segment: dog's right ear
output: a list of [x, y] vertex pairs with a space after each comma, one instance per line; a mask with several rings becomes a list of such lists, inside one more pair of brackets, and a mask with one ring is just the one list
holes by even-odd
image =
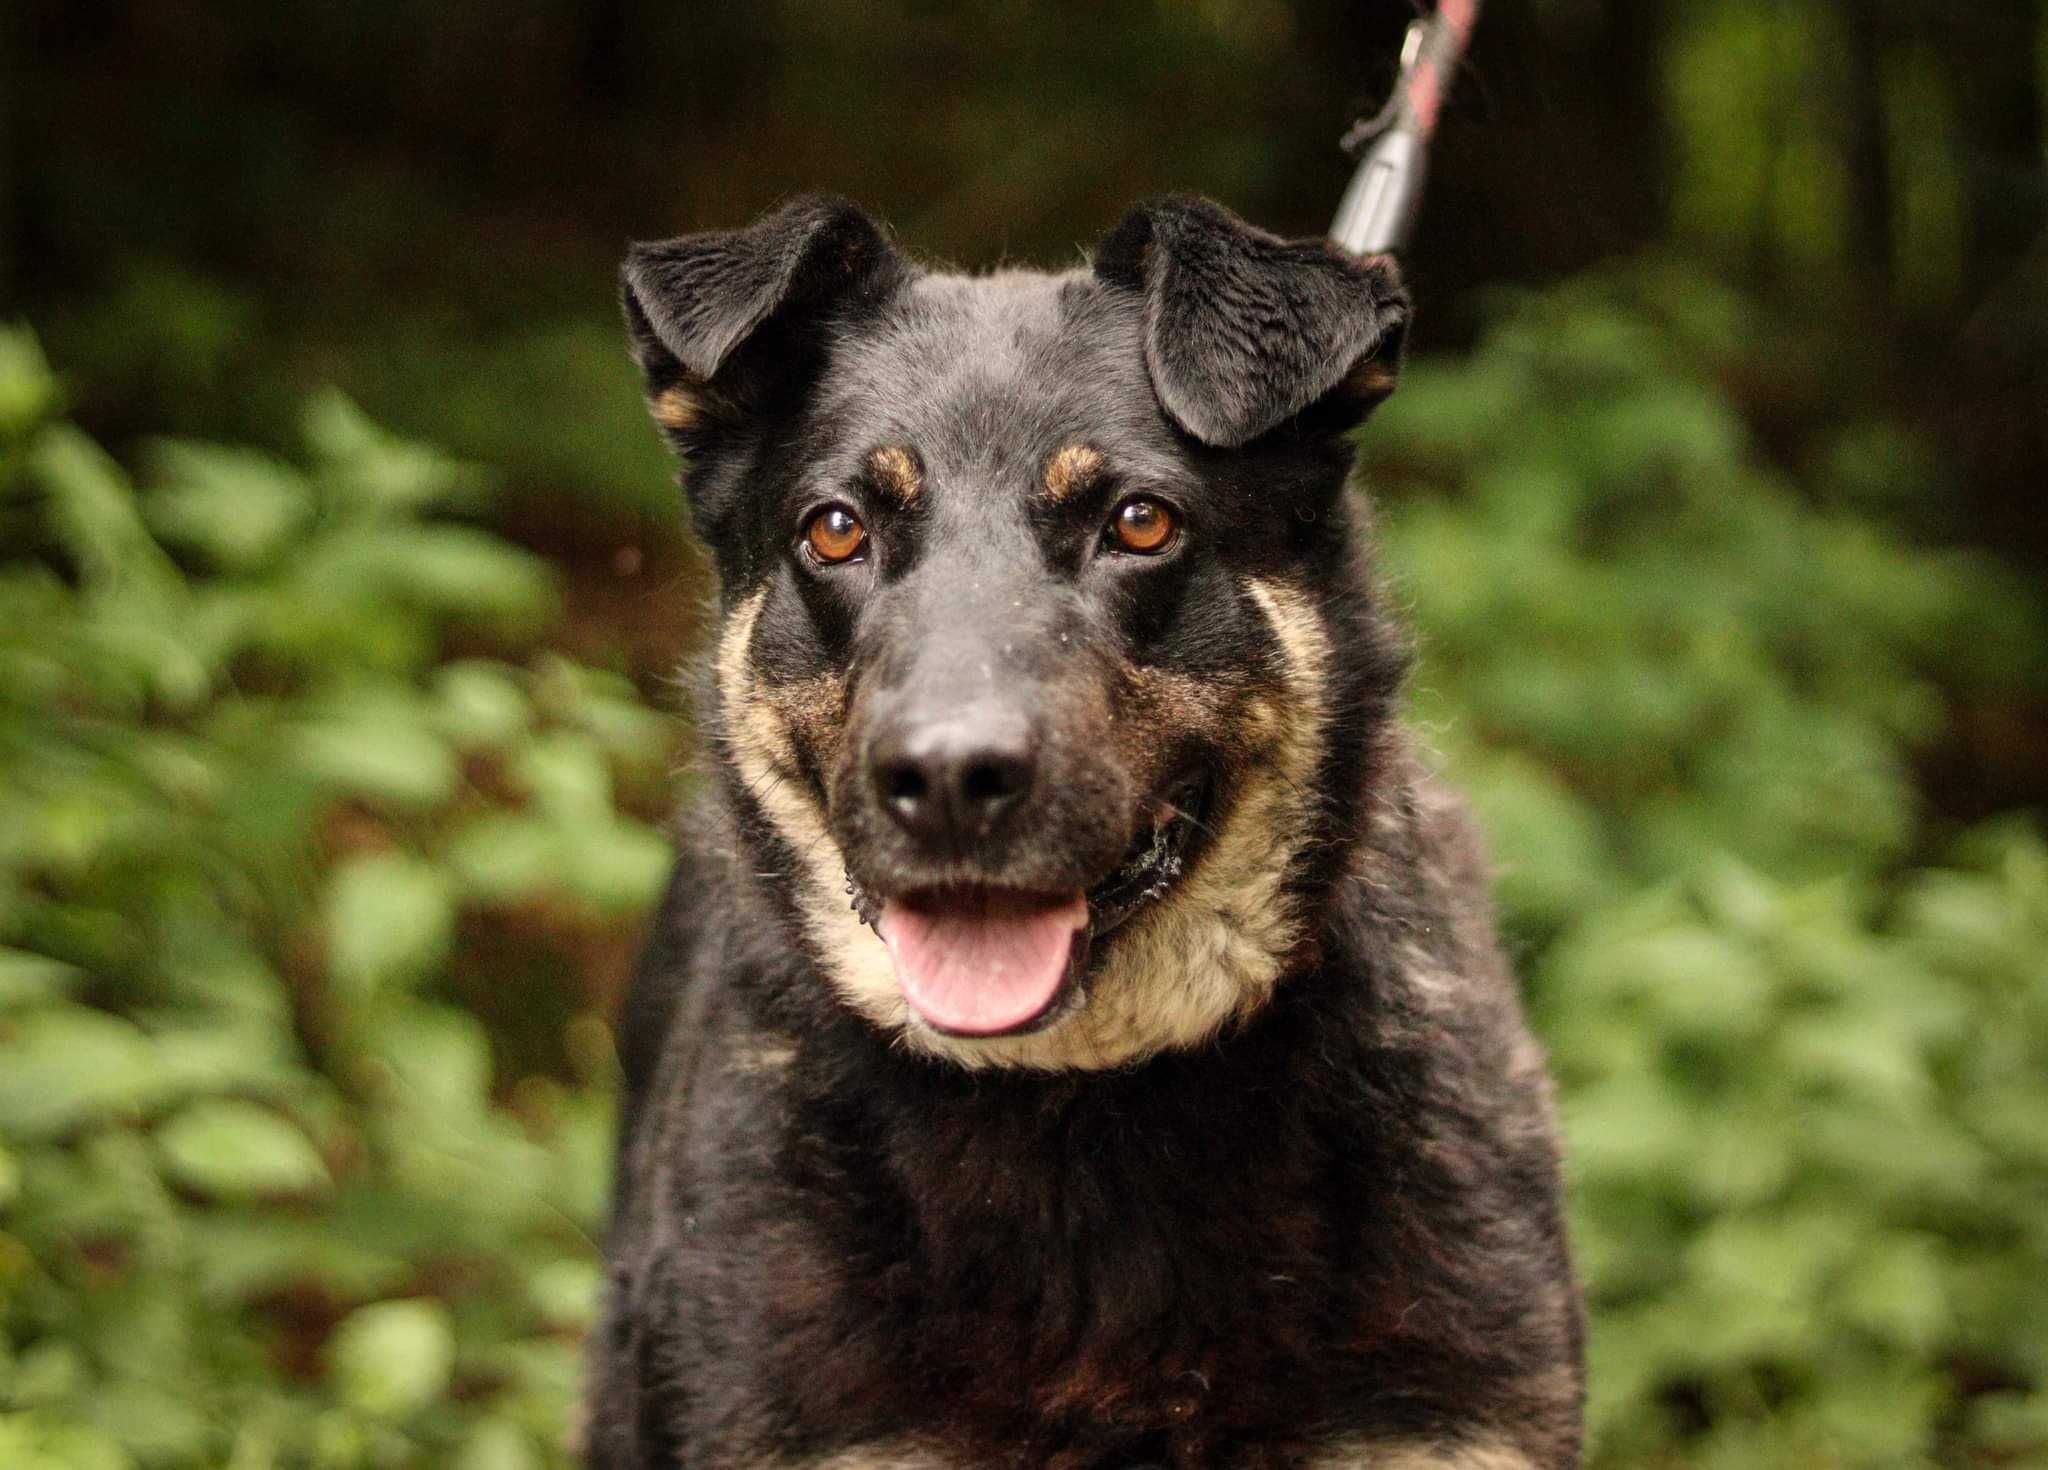
[[1093, 267], [1098, 278], [1126, 293], [1143, 308], [1145, 359], [1161, 408], [1183, 431], [1213, 448], [1238, 448], [1318, 404], [1321, 432], [1353, 427], [1393, 390], [1408, 320], [1408, 300], [1390, 258], [1355, 258], [1323, 240], [1288, 241], [1257, 229], [1209, 200], [1167, 196], [1135, 206], [1097, 248]]
[[742, 230], [691, 235], [632, 246], [621, 270], [622, 301], [633, 352], [642, 369], [651, 412], [680, 451], [690, 452], [709, 436], [758, 408], [787, 378], [823, 323], [874, 300], [898, 282], [906, 268], [877, 223], [850, 201], [808, 194], [794, 199]]

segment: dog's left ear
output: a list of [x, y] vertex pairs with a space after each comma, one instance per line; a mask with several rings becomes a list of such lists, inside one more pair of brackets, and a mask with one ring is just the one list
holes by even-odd
[[1392, 261], [1383, 256], [1360, 259], [1322, 241], [1286, 241], [1253, 227], [1219, 206], [1197, 197], [1169, 197], [1137, 205], [1099, 245], [1093, 263], [1098, 278], [1142, 297], [1146, 362], [1161, 406], [1182, 429], [1206, 444], [1227, 449], [1245, 444], [1315, 405], [1327, 403], [1332, 411], [1317, 422], [1344, 429], [1358, 422], [1393, 390], [1409, 313], [1407, 297]]
[[878, 300], [906, 271], [881, 227], [856, 205], [833, 196], [809, 195], [796, 197], [744, 229], [691, 235], [633, 246], [621, 270], [621, 293], [629, 336], [655, 416], [682, 449], [740, 417], [797, 370], [804, 343], [814, 341], [829, 323]]

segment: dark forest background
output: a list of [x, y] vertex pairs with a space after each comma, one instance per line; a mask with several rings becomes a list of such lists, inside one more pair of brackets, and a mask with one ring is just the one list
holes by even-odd
[[[868, 203], [919, 253], [969, 267], [1074, 261], [1138, 196], [1192, 189], [1285, 234], [1320, 234], [1350, 172], [1334, 140], [1385, 95], [1411, 5], [1305, 0], [924, 5], [780, 3], [19, 0], [0, 14], [0, 1465], [43, 1467], [551, 1465], [564, 1459], [602, 1215], [613, 1064], [606, 1020], [660, 878], [687, 723], [675, 682], [713, 591], [623, 350], [612, 283], [626, 241], [740, 223], [792, 191], [830, 189]], [[1578, 1243], [1594, 1309], [1594, 1462], [1604, 1466], [2048, 1466], [2048, 330], [2048, 7], [2036, 0], [1493, 0], [1444, 125], [1408, 270], [1421, 310], [1407, 382], [1364, 438], [1362, 481], [1382, 509], [1381, 557], [1421, 639], [1414, 710], [1492, 834], [1505, 922], [1564, 1090]]]

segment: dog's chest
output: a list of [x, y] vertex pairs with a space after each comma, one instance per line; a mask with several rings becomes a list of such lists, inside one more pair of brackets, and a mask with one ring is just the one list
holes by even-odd
[[1346, 1228], [1328, 1191], [1329, 1160], [1309, 1129], [1239, 1138], [1229, 1117], [1206, 1133], [1165, 1125], [1149, 1106], [1034, 1117], [975, 1107], [928, 1115], [880, 1148], [884, 1169], [821, 1153], [796, 1169], [812, 1188], [803, 1230], [787, 1234], [763, 1274], [779, 1381], [793, 1385], [800, 1419], [919, 1434], [970, 1452], [1032, 1443], [1035, 1462], [1083, 1467], [1139, 1452], [1183, 1461], [1199, 1445], [1279, 1443], [1322, 1416], [1334, 1355], [1357, 1351], [1378, 1315], [1355, 1279], [1355, 1231]]

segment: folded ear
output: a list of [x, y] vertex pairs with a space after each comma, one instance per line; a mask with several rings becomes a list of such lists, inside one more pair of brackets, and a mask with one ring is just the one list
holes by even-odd
[[735, 410], [753, 382], [773, 374], [773, 363], [746, 364], [748, 344], [775, 334], [784, 348], [798, 341], [767, 330], [777, 326], [800, 330], [872, 299], [893, 285], [905, 268], [878, 224], [844, 199], [812, 195], [795, 198], [743, 230], [692, 235], [632, 246], [621, 270], [622, 301], [634, 354], [643, 371], [651, 409], [659, 423], [684, 440]]
[[1155, 391], [1166, 413], [1189, 434], [1213, 447], [1238, 447], [1327, 399], [1333, 413], [1316, 421], [1337, 430], [1352, 426], [1393, 390], [1408, 317], [1408, 301], [1391, 260], [1383, 256], [1361, 259], [1322, 241], [1286, 241], [1251, 226], [1211, 201], [1171, 196], [1137, 205], [1098, 246], [1093, 265], [1098, 277], [1143, 299], [1145, 356]]

